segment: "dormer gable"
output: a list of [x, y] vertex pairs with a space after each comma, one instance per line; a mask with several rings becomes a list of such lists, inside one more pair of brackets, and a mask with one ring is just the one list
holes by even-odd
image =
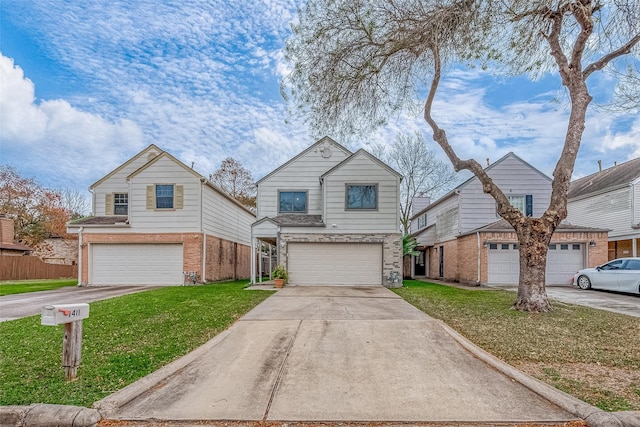
[[333, 167], [336, 163], [336, 159], [342, 160], [346, 156], [352, 155], [352, 152], [326, 135], [317, 141], [306, 149], [275, 169], [274, 170], [257, 181], [256, 184], [258, 186], [275, 175], [282, 173], [291, 166], [312, 153], [316, 155], [318, 161], [325, 158], [328, 168]]
[[110, 172], [99, 180], [92, 184], [88, 189], [92, 190], [117, 174], [121, 172], [127, 172], [127, 168], [132, 170], [127, 175], [140, 167], [136, 165], [142, 160], [148, 162], [152, 160], [164, 151], [154, 144], [150, 144], [150, 145]]
[[376, 164], [393, 175], [397, 176], [402, 181], [402, 175], [389, 166], [367, 151], [361, 148], [357, 151], [341, 162], [325, 173], [320, 177], [321, 181], [332, 174], [344, 167], [346, 167], [360, 157], [365, 157], [369, 160]]

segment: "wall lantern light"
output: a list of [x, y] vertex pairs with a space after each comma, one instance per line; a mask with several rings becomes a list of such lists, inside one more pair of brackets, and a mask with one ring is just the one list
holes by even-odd
[[596, 244], [595, 240], [591, 240], [589, 243], [590, 248], [591, 247], [595, 247], [596, 245]]

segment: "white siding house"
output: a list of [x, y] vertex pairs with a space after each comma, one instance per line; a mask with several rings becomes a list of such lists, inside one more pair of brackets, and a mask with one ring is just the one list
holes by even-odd
[[[509, 224], [498, 216], [495, 200], [484, 192], [479, 179], [472, 177], [441, 198], [435, 201], [413, 215], [411, 219], [411, 231], [417, 242], [420, 255], [413, 258], [410, 271], [404, 276], [437, 278], [474, 284], [510, 284], [518, 282], [519, 272], [518, 242], [515, 233]], [[485, 168], [486, 172], [510, 200], [512, 204], [528, 216], [540, 217], [549, 205], [551, 191], [551, 179], [512, 152]], [[548, 253], [547, 283], [557, 284], [569, 283], [575, 271], [586, 266], [590, 260], [602, 260], [602, 242], [596, 250], [591, 244], [606, 238], [606, 232], [603, 228], [595, 229], [562, 224], [554, 234]]]
[[68, 232], [79, 234], [79, 285], [171, 285], [248, 277], [250, 273], [250, 225], [256, 220], [253, 213], [198, 173], [155, 145], [151, 145], [90, 187], [93, 197], [94, 215], [68, 224]]
[[568, 195], [568, 221], [575, 224], [593, 227], [601, 227], [609, 229], [608, 254], [608, 260], [623, 257], [640, 256], [640, 157], [576, 180], [571, 183]]
[[[262, 248], [267, 244], [276, 249], [278, 261], [289, 271], [289, 282], [294, 285], [374, 285], [401, 286], [401, 235], [399, 231], [399, 192], [400, 174], [364, 150], [353, 153], [326, 136], [257, 182], [257, 210], [259, 219], [252, 225], [253, 249]], [[253, 282], [262, 280], [264, 269], [254, 263], [252, 278]]]

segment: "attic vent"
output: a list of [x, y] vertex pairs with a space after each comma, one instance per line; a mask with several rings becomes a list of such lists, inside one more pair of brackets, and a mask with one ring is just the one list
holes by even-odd
[[154, 152], [150, 152], [147, 157], [147, 161], [151, 161], [152, 160], [156, 157], [157, 157], [158, 153]]

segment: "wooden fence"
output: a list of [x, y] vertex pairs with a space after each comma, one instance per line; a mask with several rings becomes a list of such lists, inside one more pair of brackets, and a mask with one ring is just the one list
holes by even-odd
[[0, 256], [0, 280], [21, 280], [44, 279], [71, 278], [78, 278], [78, 270], [77, 265], [65, 265], [45, 263], [37, 257], [33, 256]]

